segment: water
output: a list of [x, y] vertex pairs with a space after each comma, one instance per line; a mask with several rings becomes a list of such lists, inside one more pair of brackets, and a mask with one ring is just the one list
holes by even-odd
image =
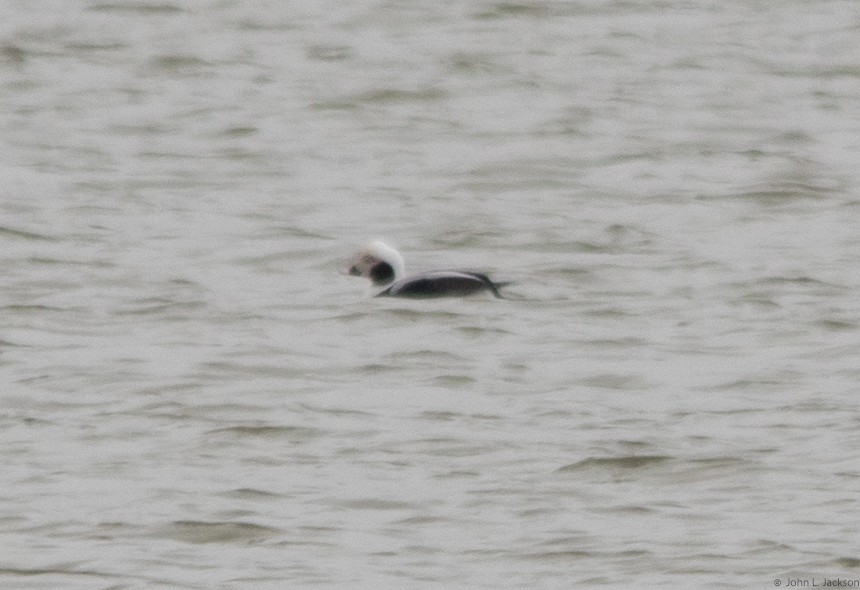
[[[758, 587], [860, 579], [858, 434], [860, 187], [860, 8], [851, 1], [721, 2], [201, 2], [9, 1], [0, 10], [0, 196], [0, 396], [0, 507], [0, 578], [4, 588], [78, 588], [493, 587]], [[367, 299], [363, 282], [336, 272], [357, 246], [377, 236], [399, 245], [410, 269], [471, 268], [514, 283], [507, 298], [423, 302]]]

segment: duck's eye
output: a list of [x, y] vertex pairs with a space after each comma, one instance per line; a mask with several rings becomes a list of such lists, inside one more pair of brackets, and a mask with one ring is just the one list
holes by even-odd
[[356, 276], [360, 276], [361, 274], [360, 269], [359, 271], [358, 266], [354, 265], [349, 268], [348, 273], [351, 275]]

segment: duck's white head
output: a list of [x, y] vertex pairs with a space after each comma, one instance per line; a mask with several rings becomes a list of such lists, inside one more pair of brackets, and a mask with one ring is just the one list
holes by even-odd
[[365, 246], [356, 256], [347, 268], [346, 274], [368, 278], [376, 286], [384, 286], [405, 275], [405, 267], [403, 259], [397, 250], [379, 240], [374, 240]]

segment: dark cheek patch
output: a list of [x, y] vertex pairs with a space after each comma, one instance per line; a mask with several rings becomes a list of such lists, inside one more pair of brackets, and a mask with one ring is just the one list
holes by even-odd
[[378, 285], [392, 282], [394, 280], [395, 276], [394, 270], [391, 265], [385, 262], [381, 262], [376, 264], [370, 269], [369, 276], [373, 283]]

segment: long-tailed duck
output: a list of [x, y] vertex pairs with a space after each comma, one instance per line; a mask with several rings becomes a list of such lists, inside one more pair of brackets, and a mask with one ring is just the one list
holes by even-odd
[[385, 296], [419, 298], [432, 298], [456, 296], [465, 296], [487, 291], [497, 298], [503, 298], [498, 289], [508, 283], [494, 283], [484, 274], [465, 271], [431, 271], [405, 276], [405, 265], [399, 252], [382, 241], [374, 240], [361, 250], [347, 268], [345, 272], [350, 275], [364, 277], [370, 280], [374, 286], [383, 289], [375, 296]]

